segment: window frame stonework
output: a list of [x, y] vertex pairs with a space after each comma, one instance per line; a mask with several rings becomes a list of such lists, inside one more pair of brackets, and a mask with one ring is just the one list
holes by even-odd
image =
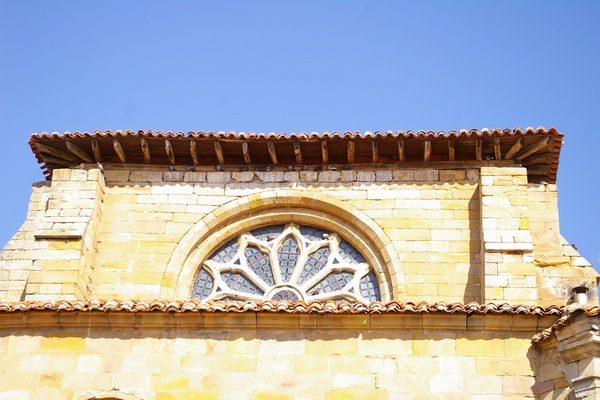
[[160, 298], [189, 299], [199, 267], [217, 249], [244, 232], [271, 225], [295, 223], [314, 227], [337, 233], [362, 254], [375, 274], [379, 287], [382, 302], [393, 300], [402, 301], [406, 299], [406, 287], [399, 257], [391, 241], [379, 226], [362, 212], [342, 201], [327, 195], [290, 190], [268, 191], [240, 198], [225, 204], [199, 220], [181, 239], [171, 256], [161, 283]]
[[367, 303], [381, 300], [378, 282], [373, 271], [362, 254], [349, 243], [334, 232], [310, 226], [289, 223], [267, 226], [262, 228], [244, 232], [214, 251], [211, 256], [199, 266], [192, 290], [192, 297], [203, 300], [218, 300], [222, 299], [259, 301], [266, 300], [314, 301], [343, 300]]

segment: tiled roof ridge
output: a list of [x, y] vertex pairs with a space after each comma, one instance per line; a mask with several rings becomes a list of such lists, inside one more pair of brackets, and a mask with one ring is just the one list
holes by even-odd
[[533, 336], [532, 343], [536, 343], [544, 341], [550, 339], [555, 332], [560, 329], [570, 324], [576, 314], [582, 314], [588, 317], [591, 317], [600, 315], [600, 306], [581, 306], [579, 305], [573, 309], [570, 309], [572, 306], [563, 309], [563, 315], [550, 327], [545, 329], [539, 333]]
[[431, 313], [486, 314], [563, 315], [563, 307], [554, 305], [544, 307], [530, 305], [501, 303], [497, 304], [493, 303], [481, 304], [473, 302], [467, 304], [438, 302], [431, 304], [424, 302], [417, 303], [392, 301], [387, 303], [380, 302], [362, 303], [352, 303], [345, 301], [337, 303], [333, 301], [321, 302], [315, 301], [307, 303], [300, 301], [294, 303], [287, 301], [203, 301], [191, 299], [187, 300], [91, 300], [87, 301], [79, 300], [0, 302], [0, 314], [29, 311], [86, 312], [98, 311], [103, 312], [115, 311], [132, 312], [168, 312], [172, 313], [193, 312], [231, 312], [235, 313], [252, 312], [310, 313], [325, 314]]
[[500, 129], [496, 128], [468, 129], [452, 130], [447, 132], [443, 131], [436, 132], [431, 130], [407, 131], [397, 130], [354, 132], [347, 131], [343, 132], [335, 131], [331, 132], [325, 131], [321, 132], [279, 133], [271, 132], [267, 133], [224, 131], [189, 131], [185, 133], [181, 131], [174, 132], [170, 131], [132, 130], [96, 130], [92, 133], [86, 132], [66, 132], [62, 133], [52, 132], [33, 133], [31, 137], [35, 139], [65, 139], [84, 138], [107, 137], [111, 138], [128, 137], [173, 138], [201, 138], [199, 137], [222, 139], [312, 139], [335, 138], [353, 138], [402, 137], [406, 138], [411, 137], [419, 138], [424, 137], [469, 137], [474, 136], [479, 137], [496, 135], [501, 136], [508, 136], [532, 134], [561, 134], [554, 128], [545, 128], [540, 126], [536, 128], [528, 127], [524, 129], [520, 127]]

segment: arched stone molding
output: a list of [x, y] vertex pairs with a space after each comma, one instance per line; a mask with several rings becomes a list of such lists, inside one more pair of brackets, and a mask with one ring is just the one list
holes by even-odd
[[377, 275], [383, 301], [406, 299], [405, 282], [399, 258], [391, 241], [381, 228], [369, 217], [354, 207], [340, 200], [324, 194], [288, 189], [279, 189], [255, 194], [226, 203], [201, 219], [181, 239], [172, 254], [161, 283], [161, 298], [178, 299], [186, 299], [190, 297], [195, 275], [200, 265], [216, 249], [241, 232], [269, 225], [291, 223], [309, 225], [337, 232], [363, 254]]

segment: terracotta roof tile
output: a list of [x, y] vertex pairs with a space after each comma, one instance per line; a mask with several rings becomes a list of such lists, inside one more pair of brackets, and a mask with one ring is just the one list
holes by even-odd
[[12, 302], [0, 302], [0, 313], [12, 313], [28, 311], [89, 312], [110, 312], [114, 311], [129, 312], [167, 312], [172, 313], [193, 312], [224, 312], [233, 313], [256, 312], [307, 313], [328, 314], [375, 314], [382, 313], [397, 314], [412, 313], [475, 314], [512, 314], [539, 315], [562, 315], [564, 307], [558, 306], [542, 307], [538, 306], [502, 304], [454, 303], [449, 304], [442, 302], [431, 304], [423, 302], [419, 303], [401, 303], [394, 301], [388, 303], [374, 302], [368, 304], [330, 301], [323, 303], [314, 301], [309, 303], [298, 301], [294, 303], [287, 301], [264, 301], [260, 302], [250, 301], [201, 301], [192, 299], [179, 301], [159, 300], [152, 301], [130, 300], [101, 300], [79, 301], [63, 300], [50, 302], [36, 301]]
[[580, 314], [590, 317], [596, 316], [600, 315], [600, 306], [579, 306], [572, 310], [569, 310], [569, 308], [563, 308], [563, 313], [562, 317], [557, 320], [552, 326], [535, 335], [532, 339], [532, 343], [542, 342], [552, 337], [556, 331], [570, 324], [573, 319], [575, 315]]
[[[513, 129], [486, 128], [443, 132], [425, 131], [327, 132], [271, 133], [210, 131], [170, 132], [141, 130], [50, 133], [34, 133], [28, 141], [48, 180], [53, 169], [73, 166], [83, 163], [101, 162], [105, 165], [116, 164], [144, 164], [157, 166], [178, 165], [214, 166], [218, 164], [231, 165], [244, 165], [250, 163], [260, 165], [278, 164], [283, 168], [288, 164], [369, 164], [402, 163], [422, 166], [423, 162], [448, 161], [462, 163], [466, 161], [520, 163], [526, 166], [534, 179], [555, 182], [559, 156], [563, 135], [554, 128], [530, 127], [524, 129], [517, 127]], [[424, 141], [430, 141], [429, 154], [424, 158]], [[506, 156], [514, 145], [518, 145], [511, 154], [507, 161]], [[353, 141], [352, 151], [345, 149]], [[166, 141], [170, 141], [168, 154]], [[502, 159], [495, 160], [499, 153]], [[526, 151], [537, 145], [534, 150]]]

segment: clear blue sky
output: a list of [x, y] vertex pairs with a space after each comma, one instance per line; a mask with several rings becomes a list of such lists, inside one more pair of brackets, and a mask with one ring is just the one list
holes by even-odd
[[463, 1], [406, 2], [402, 1], [102, 1], [0, 1], [0, 182], [5, 193], [0, 198], [0, 247], [9, 239], [24, 221], [31, 184], [44, 178], [26, 142], [32, 132], [121, 129], [262, 131], [267, 132], [398, 130], [447, 130], [538, 126], [555, 127], [566, 135], [559, 170], [559, 203], [562, 233], [592, 264], [600, 255], [600, 214], [597, 209], [600, 196], [600, 132], [600, 2], [594, 1]]

